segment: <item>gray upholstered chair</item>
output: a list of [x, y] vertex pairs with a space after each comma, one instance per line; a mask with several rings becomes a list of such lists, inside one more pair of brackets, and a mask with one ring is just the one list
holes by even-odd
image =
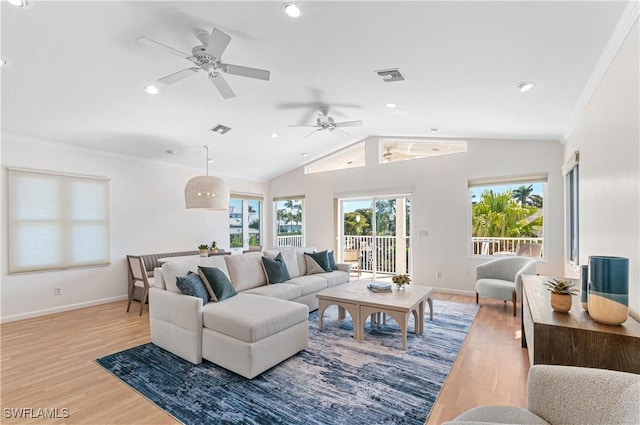
[[443, 425], [500, 424], [555, 425], [640, 425], [640, 375], [600, 369], [550, 365], [535, 365], [530, 368], [527, 386], [527, 409], [511, 406], [484, 406], [471, 409]]
[[479, 303], [479, 296], [481, 296], [513, 302], [513, 315], [516, 316], [516, 302], [521, 300], [522, 286], [521, 275], [536, 275], [537, 265], [536, 260], [526, 257], [502, 257], [477, 266], [476, 269], [476, 303]]

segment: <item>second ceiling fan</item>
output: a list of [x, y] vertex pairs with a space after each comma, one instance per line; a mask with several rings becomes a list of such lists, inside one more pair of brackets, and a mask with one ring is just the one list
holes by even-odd
[[139, 43], [156, 48], [168, 53], [179, 56], [191, 62], [195, 65], [161, 78], [158, 81], [164, 84], [170, 85], [199, 72], [204, 71], [225, 100], [236, 95], [221, 74], [224, 73], [268, 81], [270, 77], [270, 71], [231, 64], [223, 63], [221, 57], [231, 40], [230, 36], [215, 27], [211, 33], [203, 32], [196, 35], [202, 44], [194, 47], [190, 54], [150, 39], [143, 37], [136, 39]]
[[301, 127], [316, 128], [311, 132], [304, 137], [307, 138], [319, 131], [327, 131], [332, 132], [337, 130], [345, 134], [350, 134], [342, 129], [344, 127], [349, 127], [362, 126], [363, 122], [359, 120], [351, 121], [335, 122], [334, 118], [327, 115], [327, 113], [323, 111], [318, 113], [316, 123], [315, 125], [289, 125], [289, 127]]

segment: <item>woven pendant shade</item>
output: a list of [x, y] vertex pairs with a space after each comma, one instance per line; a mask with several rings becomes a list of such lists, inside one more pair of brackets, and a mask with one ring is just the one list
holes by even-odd
[[229, 210], [229, 205], [230, 191], [225, 181], [217, 177], [208, 175], [208, 149], [205, 145], [207, 152], [207, 176], [201, 176], [195, 177], [188, 181], [184, 189], [186, 209]]

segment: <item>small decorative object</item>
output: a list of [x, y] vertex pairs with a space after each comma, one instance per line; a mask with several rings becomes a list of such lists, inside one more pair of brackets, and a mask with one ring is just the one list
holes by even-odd
[[405, 274], [400, 274], [402, 275], [394, 275], [392, 278], [392, 282], [396, 285], [396, 289], [400, 290], [404, 290], [406, 285], [410, 284], [411, 280], [410, 276]]
[[619, 325], [626, 321], [628, 316], [628, 298], [629, 262], [628, 258], [608, 256], [589, 256], [589, 270], [588, 309], [590, 315], [595, 321], [606, 324], [613, 325]]
[[571, 309], [572, 301], [571, 295], [576, 295], [577, 291], [573, 282], [562, 279], [553, 279], [553, 281], [549, 281], [545, 283], [551, 293], [551, 305], [554, 311], [562, 313], [566, 313]]
[[581, 268], [581, 305], [584, 310], [588, 311], [588, 265], [582, 265]]
[[211, 246], [209, 248], [209, 253], [212, 254], [218, 253], [218, 249], [217, 246], [216, 241], [212, 241]]
[[209, 250], [209, 246], [205, 244], [201, 244], [198, 248], [200, 253], [200, 256], [203, 257], [207, 257], [209, 253], [208, 250]]

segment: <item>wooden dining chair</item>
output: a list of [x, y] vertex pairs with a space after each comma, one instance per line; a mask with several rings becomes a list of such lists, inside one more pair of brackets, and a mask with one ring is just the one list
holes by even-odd
[[153, 278], [148, 277], [143, 258], [140, 256], [132, 256], [128, 255], [127, 258], [129, 270], [129, 277], [130, 277], [127, 312], [130, 311], [131, 304], [137, 288], [142, 288], [142, 294], [139, 315], [142, 315], [145, 303], [148, 301], [149, 288], [153, 283]]

